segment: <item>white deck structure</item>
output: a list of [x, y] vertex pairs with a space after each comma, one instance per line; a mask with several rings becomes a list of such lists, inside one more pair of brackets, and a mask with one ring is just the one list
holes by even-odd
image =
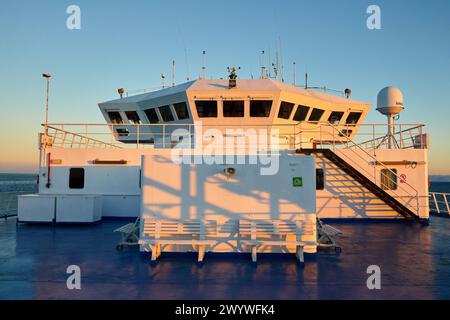
[[[217, 228], [214, 234], [205, 235], [206, 239], [216, 241], [205, 250], [247, 252], [257, 250], [247, 245], [251, 239], [239, 232], [241, 221], [287, 221], [302, 221], [314, 231], [284, 237], [303, 243], [305, 252], [315, 252], [317, 243], [315, 228], [316, 218], [381, 218], [427, 220], [429, 213], [427, 136], [423, 131], [424, 126], [416, 124], [394, 124], [388, 129], [387, 125], [362, 123], [372, 105], [345, 98], [305, 89], [268, 79], [238, 80], [236, 87], [230, 88], [228, 80], [198, 80], [148, 93], [100, 103], [99, 107], [108, 124], [48, 124], [48, 137], [40, 135], [39, 195], [48, 202], [48, 195], [100, 196], [102, 216], [141, 217], [142, 240], [151, 239], [143, 234], [145, 219], [216, 221]], [[296, 246], [261, 245], [257, 251], [272, 252], [296, 252]], [[194, 245], [167, 244], [164, 250], [197, 250]], [[278, 235], [268, 233], [266, 241], [275, 241]], [[184, 156], [182, 164], [176, 161], [180, 155]], [[390, 141], [385, 138], [388, 131], [392, 133]], [[23, 208], [28, 205], [23, 197]], [[141, 249], [146, 249], [144, 240]]]

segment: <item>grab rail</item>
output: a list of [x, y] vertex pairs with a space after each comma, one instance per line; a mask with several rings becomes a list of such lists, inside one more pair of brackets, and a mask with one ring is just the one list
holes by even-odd
[[433, 212], [438, 214], [445, 213], [450, 216], [450, 209], [449, 205], [450, 201], [450, 193], [430, 192], [429, 194], [430, 200], [430, 204], [434, 205], [431, 207], [430, 205], [430, 212]]

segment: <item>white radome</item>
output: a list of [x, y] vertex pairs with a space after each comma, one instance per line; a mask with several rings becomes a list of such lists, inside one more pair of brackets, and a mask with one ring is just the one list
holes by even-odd
[[377, 99], [377, 111], [385, 115], [395, 115], [400, 113], [404, 109], [403, 102], [403, 96], [402, 92], [398, 88], [391, 86], [383, 88], [378, 94]]

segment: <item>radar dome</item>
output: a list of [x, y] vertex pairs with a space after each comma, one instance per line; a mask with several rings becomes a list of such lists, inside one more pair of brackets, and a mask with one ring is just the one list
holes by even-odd
[[377, 111], [385, 115], [395, 115], [400, 113], [404, 109], [403, 102], [403, 94], [399, 89], [395, 87], [390, 86], [384, 88], [378, 93], [377, 100]]

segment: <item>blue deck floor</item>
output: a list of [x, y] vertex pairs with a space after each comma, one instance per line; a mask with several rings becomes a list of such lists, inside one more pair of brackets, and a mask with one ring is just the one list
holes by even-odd
[[[19, 225], [16, 229], [16, 220], [0, 221], [0, 299], [450, 299], [450, 219], [434, 217], [427, 228], [417, 224], [389, 222], [340, 222], [331, 224], [345, 231], [340, 241], [344, 252], [339, 256], [323, 251], [314, 257], [308, 256], [304, 267], [299, 266], [292, 255], [260, 255], [257, 266], [252, 264], [248, 255], [206, 255], [205, 263], [201, 266], [197, 265], [194, 254], [163, 254], [156, 265], [151, 265], [148, 255], [140, 254], [136, 248], [118, 253], [115, 249], [118, 235], [111, 232], [124, 223], [120, 221], [106, 221], [94, 227], [78, 226], [58, 226], [55, 230], [50, 226], [37, 226]], [[66, 267], [73, 264], [80, 265], [82, 274], [82, 290], [68, 290], [66, 286]], [[373, 264], [381, 266], [382, 275], [381, 290], [369, 291], [366, 286], [366, 267]]]

